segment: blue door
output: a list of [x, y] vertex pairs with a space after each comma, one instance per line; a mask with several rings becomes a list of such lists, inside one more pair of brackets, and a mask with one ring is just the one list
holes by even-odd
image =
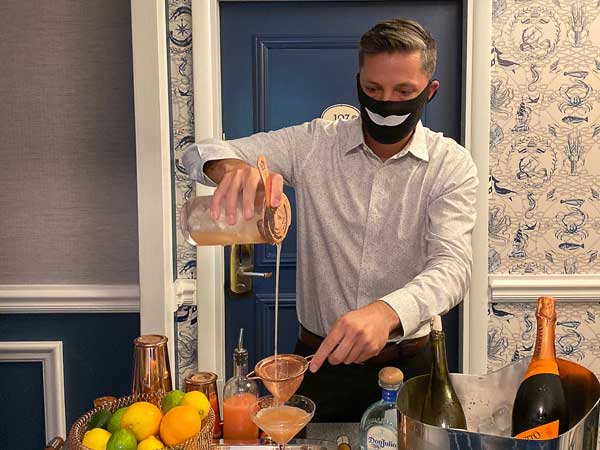
[[[410, 17], [416, 19], [432, 32], [438, 43], [438, 60], [436, 77], [441, 80], [441, 86], [434, 101], [428, 105], [423, 120], [425, 125], [461, 142], [463, 43], [463, 1], [288, 1], [242, 2], [220, 0], [223, 127], [227, 140], [309, 121], [320, 116], [327, 107], [336, 104], [350, 104], [358, 107], [355, 76], [358, 71], [358, 43], [360, 35], [378, 21], [396, 17]], [[227, 281], [225, 285], [227, 372], [231, 377], [232, 351], [236, 345], [239, 328], [244, 327], [251, 367], [263, 357], [274, 353], [274, 277], [267, 279], [255, 278], [252, 294], [232, 295]], [[298, 330], [295, 307], [296, 232], [293, 224], [282, 248], [280, 283], [279, 340], [279, 352], [293, 352]], [[456, 308], [444, 318], [447, 335], [448, 362], [452, 371], [458, 370], [458, 314]], [[266, 245], [256, 245], [254, 272], [275, 272], [275, 247]], [[229, 280], [229, 249], [226, 249], [225, 280]], [[295, 212], [293, 189], [285, 188]]]

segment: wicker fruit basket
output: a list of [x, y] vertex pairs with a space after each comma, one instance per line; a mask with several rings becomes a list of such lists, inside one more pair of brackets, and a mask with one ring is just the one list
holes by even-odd
[[[69, 432], [68, 441], [70, 450], [90, 450], [82, 444], [82, 440], [92, 416], [98, 411], [102, 409], [108, 409], [113, 412], [120, 408], [131, 404], [138, 401], [144, 401], [152, 403], [160, 408], [164, 393], [154, 394], [143, 393], [127, 396], [93, 409], [80, 416], [73, 424]], [[214, 412], [211, 408], [207, 417], [202, 420], [201, 430], [194, 436], [180, 444], [174, 447], [166, 447], [165, 450], [210, 450], [214, 426], [215, 416]]]

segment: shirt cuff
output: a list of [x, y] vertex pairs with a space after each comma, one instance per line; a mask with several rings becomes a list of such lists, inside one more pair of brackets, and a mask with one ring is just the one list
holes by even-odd
[[[402, 337], [405, 339], [412, 337], [412, 335], [421, 329], [420, 311], [419, 304], [413, 295], [401, 289], [385, 296], [380, 299], [390, 306], [395, 311], [399, 318], [402, 325], [403, 333]], [[394, 339], [397, 337], [395, 333], [391, 333], [390, 339]]]
[[217, 148], [212, 147], [207, 145], [203, 147], [202, 156], [201, 158], [198, 144], [194, 143], [187, 147], [181, 159], [181, 163], [185, 168], [189, 177], [194, 180], [204, 185], [212, 187], [216, 187], [217, 185], [212, 179], [208, 177], [204, 171], [204, 167], [209, 161], [225, 159], [242, 159], [231, 152]]

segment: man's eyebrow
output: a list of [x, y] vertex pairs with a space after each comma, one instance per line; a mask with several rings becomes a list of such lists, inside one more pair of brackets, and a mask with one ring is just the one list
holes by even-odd
[[403, 82], [405, 83], [400, 83], [395, 85], [395, 88], [412, 88], [416, 87], [416, 84], [409, 82]]
[[[415, 88], [417, 84], [410, 82], [404, 82], [395, 85], [394, 88]], [[368, 85], [373, 85], [378, 87], [382, 86], [380, 84], [375, 81], [369, 80], [365, 80], [365, 84]]]

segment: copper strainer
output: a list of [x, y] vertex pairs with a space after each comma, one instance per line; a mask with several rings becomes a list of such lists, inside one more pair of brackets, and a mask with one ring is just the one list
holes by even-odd
[[306, 357], [294, 354], [280, 354], [276, 355], [272, 355], [261, 360], [257, 363], [253, 372], [263, 383], [266, 389], [281, 402], [285, 402], [291, 398], [297, 390], [304, 378], [304, 374], [308, 368], [309, 362], [313, 355]]

